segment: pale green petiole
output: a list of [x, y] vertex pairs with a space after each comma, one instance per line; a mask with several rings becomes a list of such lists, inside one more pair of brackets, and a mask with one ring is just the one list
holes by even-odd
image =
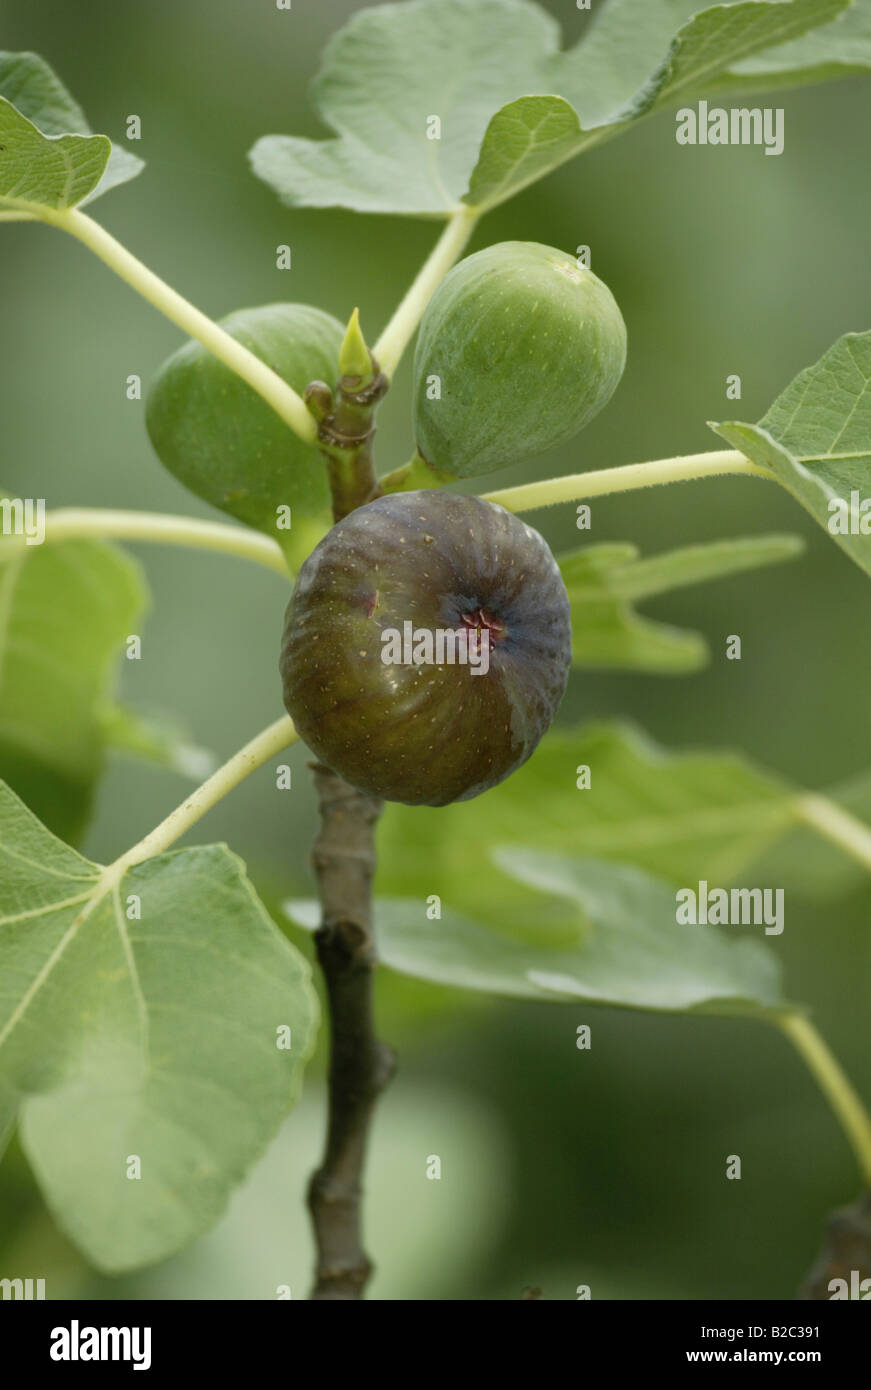
[[378, 479], [380, 491], [385, 494], [438, 488], [453, 481], [450, 475], [433, 468], [425, 461], [419, 453], [415, 453], [410, 461]]
[[484, 500], [500, 505], [512, 512], [521, 512], [564, 503], [667, 484], [732, 474], [755, 476], [776, 480], [770, 471], [752, 462], [739, 452], [732, 450], [717, 450], [548, 479], [484, 494]]
[[252, 387], [300, 438], [314, 445], [317, 441], [317, 425], [300, 396], [281, 377], [210, 318], [192, 305], [151, 271], [97, 223], [78, 209], [55, 210], [45, 209], [40, 212], [40, 220], [66, 231], [85, 245], [129, 285]]
[[808, 793], [801, 796], [795, 805], [799, 818], [819, 834], [836, 845], [871, 872], [871, 829], [856, 817], [825, 796], [815, 793]]
[[438, 242], [373, 348], [373, 355], [380, 369], [388, 379], [392, 378], [404, 351], [438, 285], [462, 252], [481, 214], [478, 210], [462, 206], [451, 216]]
[[[302, 440], [315, 445], [318, 441], [318, 425], [300, 395], [260, 359], [158, 277], [95, 221], [78, 209], [41, 209], [32, 216], [77, 238], [122, 279], [252, 387]], [[462, 251], [481, 213], [479, 212], [463, 206], [451, 216], [442, 235], [372, 351], [379, 366], [389, 380], [393, 373], [435, 289]]]
[[852, 1148], [865, 1184], [871, 1189], [871, 1119], [861, 1099], [818, 1031], [805, 1015], [797, 1011], [777, 1015], [776, 1021], [784, 1034], [796, 1048], [820, 1087]]
[[285, 715], [274, 722], [239, 750], [154, 829], [108, 868], [119, 877], [130, 867], [165, 851], [222, 799], [249, 775], [282, 750], [298, 740], [298, 735], [291, 719]]
[[[103, 509], [66, 508], [46, 512], [45, 520], [45, 538], [48, 543], [81, 538], [98, 538], [153, 542], [214, 551], [252, 560], [286, 577], [291, 576], [284, 554], [277, 542], [256, 531], [228, 524], [169, 514]], [[24, 537], [3, 538], [0, 549], [8, 545], [23, 546]]]

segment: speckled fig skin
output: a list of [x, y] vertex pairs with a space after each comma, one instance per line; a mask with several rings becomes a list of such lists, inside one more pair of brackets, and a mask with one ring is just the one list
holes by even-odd
[[[571, 657], [570, 607], [558, 566], [540, 534], [504, 509], [477, 498], [442, 492], [420, 491], [383, 497], [349, 514], [323, 539], [302, 566], [287, 612], [280, 664], [285, 704], [302, 738], [318, 758], [359, 789], [395, 802], [436, 805], [472, 798], [499, 783], [529, 757], [552, 721], [565, 689]], [[469, 665], [384, 665], [382, 631], [411, 621], [416, 629], [462, 628], [464, 616], [483, 611], [494, 625], [487, 673], [473, 675]]]
[[[329, 487], [319, 448], [298, 438], [254, 389], [194, 340], [183, 345], [163, 364], [150, 389], [146, 404], [146, 425], [155, 450], [169, 473], [200, 498], [293, 548], [293, 534], [276, 530], [277, 507], [292, 504], [294, 528], [304, 519], [330, 513]], [[338, 371], [338, 354], [345, 330], [330, 314], [307, 305], [278, 303], [234, 312], [220, 321], [220, 326], [300, 393], [316, 377], [333, 383]]]
[[[429, 303], [420, 326], [414, 360], [413, 430], [419, 453], [435, 469], [452, 477], [476, 476], [517, 463], [573, 438], [607, 403], [622, 378], [626, 357], [626, 329], [618, 306], [608, 286], [562, 250], [538, 243], [512, 241], [495, 244], [462, 260], [444, 278]], [[439, 396], [431, 399], [430, 385], [437, 377]]]

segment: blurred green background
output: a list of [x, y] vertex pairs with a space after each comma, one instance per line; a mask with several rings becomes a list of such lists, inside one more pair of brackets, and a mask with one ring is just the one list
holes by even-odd
[[[827, 1210], [854, 1197], [859, 1182], [843, 1138], [800, 1063], [773, 1032], [739, 1022], [488, 1001], [384, 975], [378, 991], [382, 1031], [401, 1051], [401, 1075], [380, 1110], [369, 1182], [368, 1242], [379, 1267], [376, 1298], [516, 1298], [529, 1283], [560, 1299], [589, 1283], [596, 1298], [790, 1298], [815, 1254]], [[856, 79], [769, 98], [786, 109], [786, 152], [772, 159], [759, 148], [680, 148], [665, 115], [569, 165], [484, 221], [472, 245], [510, 237], [592, 248], [592, 267], [613, 289], [628, 324], [630, 351], [625, 381], [606, 411], [571, 445], [486, 485], [718, 447], [706, 419], [757, 419], [776, 393], [844, 331], [870, 328], [867, 152], [871, 83]], [[248, 172], [245, 153], [261, 133], [323, 134], [306, 96], [326, 38], [358, 4], [296, 0], [291, 13], [239, 0], [2, 1], [0, 47], [41, 51], [84, 106], [93, 127], [121, 140], [129, 113], [141, 116], [146, 173], [99, 204], [94, 215], [156, 271], [211, 315], [280, 299], [312, 302], [345, 319], [356, 303], [373, 340], [436, 236], [434, 223], [285, 208]], [[871, 610], [867, 581], [779, 489], [735, 478], [597, 501], [592, 540], [630, 539], [652, 552], [693, 540], [789, 529], [807, 536], [806, 559], [648, 604], [648, 613], [707, 633], [714, 657], [705, 672], [684, 680], [576, 675], [560, 718], [630, 715], [668, 746], [734, 746], [802, 784], [822, 787], [871, 764]], [[3, 227], [0, 284], [5, 344], [0, 389], [3, 482], [12, 493], [68, 504], [210, 513], [160, 469], [146, 438], [142, 404], [124, 398], [127, 375], [151, 376], [180, 333], [73, 241], [45, 227]], [[119, 1281], [96, 1277], [52, 1225], [15, 1146], [0, 1171], [0, 1271], [46, 1277], [50, 1297], [271, 1298], [278, 1282], [304, 1297], [311, 1250], [300, 1204], [323, 1124], [322, 1055], [317, 1058], [300, 1107], [217, 1231], [168, 1264]], [[226, 756], [281, 711], [275, 659], [286, 593], [280, 579], [237, 560], [139, 546], [153, 596], [141, 662], [124, 664], [122, 694], [135, 705], [175, 711], [201, 743]], [[810, 1001], [820, 1026], [862, 1091], [870, 1098], [871, 886], [827, 907], [790, 895], [789, 930], [775, 940], [790, 997]], [[196, 836], [229, 841], [269, 899], [309, 889], [306, 860], [314, 813], [302, 749], [294, 751], [294, 793], [277, 793], [265, 768], [211, 814]], [[115, 856], [181, 800], [186, 785], [172, 774], [118, 762], [104, 781], [86, 850], [101, 861]], [[407, 362], [382, 412], [378, 442], [382, 470], [410, 454]], [[557, 551], [577, 541], [571, 506], [536, 518]], [[571, 3], [550, 2], [570, 43], [587, 22]], [[742, 634], [743, 661], [724, 660], [728, 633]], [[426, 1155], [442, 1155], [443, 1181], [425, 1181]], [[725, 1159], [742, 1154], [743, 1181], [725, 1182]], [[576, 1051], [575, 1028], [593, 1024], [593, 1051]], [[275, 269], [275, 246], [292, 244], [293, 271]], [[726, 401], [725, 377], [740, 373], [744, 400]]]

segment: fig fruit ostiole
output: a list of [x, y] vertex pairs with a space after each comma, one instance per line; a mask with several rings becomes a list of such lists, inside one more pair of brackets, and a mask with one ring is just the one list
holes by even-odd
[[[357, 788], [395, 802], [436, 805], [474, 797], [501, 781], [529, 757], [552, 720], [565, 690], [571, 655], [569, 603], [561, 576], [544, 538], [517, 517], [481, 499], [444, 492], [421, 491], [385, 496], [353, 511], [328, 533], [302, 566], [287, 612], [280, 664], [285, 704], [301, 736], [318, 758]], [[437, 661], [439, 634], [465, 632], [468, 662], [450, 661], [448, 653], [464, 648], [445, 639], [443, 662]]]
[[413, 429], [418, 452], [433, 469], [456, 478], [478, 475], [517, 463], [575, 436], [609, 400], [622, 376], [626, 355], [626, 327], [609, 287], [565, 252], [542, 244], [512, 241], [496, 244], [461, 261], [440, 283], [421, 321], [414, 361]]
[[[305, 542], [306, 521], [323, 521], [319, 536], [331, 521], [331, 503], [326, 471], [318, 446], [301, 441], [253, 389], [196, 341], [189, 341], [163, 364], [147, 398], [146, 421], [152, 444], [167, 470], [199, 497], [278, 540], [291, 553]], [[278, 303], [235, 312], [220, 321], [223, 328], [273, 369], [300, 394], [312, 379], [336, 380], [339, 353], [345, 330], [333, 316], [307, 305]], [[278, 528], [279, 508], [292, 508], [292, 530]]]

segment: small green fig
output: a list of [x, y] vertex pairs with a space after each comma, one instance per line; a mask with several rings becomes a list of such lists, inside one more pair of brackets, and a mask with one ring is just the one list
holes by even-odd
[[463, 259], [441, 282], [422, 319], [414, 360], [413, 426], [418, 451], [432, 468], [456, 478], [478, 475], [517, 463], [575, 436], [609, 400], [621, 378], [626, 358], [626, 329], [617, 303], [606, 285], [564, 251], [536, 243], [504, 241]]
[[[318, 448], [301, 440], [256, 392], [198, 342], [190, 340], [166, 361], [152, 386], [146, 405], [146, 425], [154, 448], [167, 470], [200, 498], [284, 543], [292, 534], [277, 526], [278, 509], [291, 507], [293, 526], [307, 518], [329, 518], [330, 500], [326, 470]], [[345, 330], [337, 320], [319, 309], [299, 304], [273, 304], [235, 312], [220, 321], [223, 328], [264, 362], [300, 394], [314, 378], [333, 383], [338, 376], [338, 356]]]
[[302, 738], [319, 759], [357, 788], [394, 802], [435, 805], [474, 797], [501, 781], [530, 756], [553, 719], [565, 689], [571, 658], [570, 606], [559, 569], [542, 535], [506, 510], [481, 499], [448, 492], [420, 491], [385, 496], [358, 508], [336, 524], [303, 564], [288, 608], [280, 662], [285, 704]]

